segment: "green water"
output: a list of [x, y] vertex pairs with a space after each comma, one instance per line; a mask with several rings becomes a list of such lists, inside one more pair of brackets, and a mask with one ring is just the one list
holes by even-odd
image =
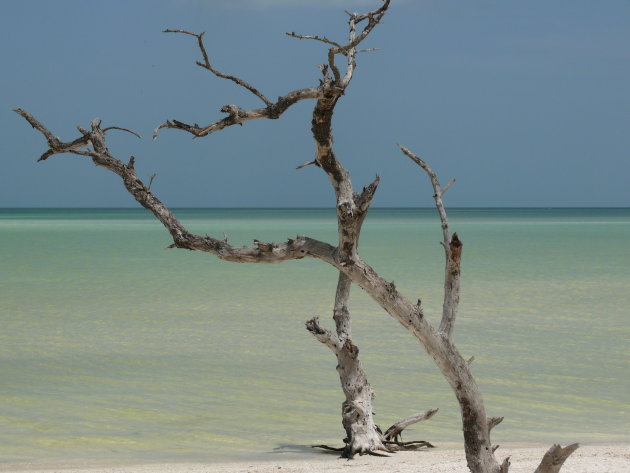
[[[222, 262], [207, 254], [165, 249], [170, 243], [168, 233], [143, 210], [0, 210], [0, 462], [97, 461], [212, 461], [308, 454], [309, 444], [339, 444], [343, 436], [339, 414], [342, 398], [332, 354], [305, 331], [304, 322], [316, 314], [330, 327], [336, 272], [319, 261], [303, 260], [276, 265], [247, 265]], [[450, 211], [451, 225], [464, 242], [461, 312], [456, 327], [456, 341], [464, 356], [475, 356], [474, 370], [483, 391], [489, 415], [507, 418], [493, 433], [495, 443], [608, 442], [630, 441], [630, 322], [630, 209], [458, 209]], [[461, 426], [454, 396], [417, 342], [357, 288], [352, 299], [355, 339], [376, 395], [376, 421], [386, 426], [414, 412], [440, 407], [438, 416], [409, 430], [408, 437], [443, 444], [461, 441]], [[419, 209], [373, 209], [364, 227], [360, 254], [380, 273], [414, 301], [421, 297], [428, 319], [436, 321], [440, 312], [443, 257], [439, 224], [434, 211]], [[335, 216], [330, 210], [238, 210], [182, 210], [175, 212], [192, 231], [220, 236], [225, 232], [232, 243], [247, 244], [254, 238], [269, 242], [303, 234], [335, 243]]]

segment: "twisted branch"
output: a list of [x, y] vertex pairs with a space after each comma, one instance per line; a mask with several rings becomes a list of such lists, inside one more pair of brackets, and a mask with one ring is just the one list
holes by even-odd
[[196, 124], [191, 125], [177, 120], [168, 120], [156, 127], [153, 134], [153, 138], [156, 138], [160, 129], [165, 128], [176, 129], [188, 132], [196, 138], [205, 136], [233, 125], [241, 125], [245, 122], [260, 119], [277, 119], [292, 105], [302, 100], [318, 98], [321, 93], [318, 87], [311, 87], [292, 91], [285, 95], [278, 98], [277, 102], [268, 104], [268, 107], [249, 110], [245, 110], [235, 105], [224, 105], [220, 111], [229, 115], [226, 118], [204, 126], [200, 126]]
[[[224, 239], [217, 239], [207, 235], [201, 236], [190, 233], [175, 216], [150, 190], [138, 177], [134, 168], [134, 157], [127, 164], [111, 155], [105, 143], [105, 132], [100, 127], [100, 119], [92, 120], [90, 131], [80, 128], [83, 136], [70, 143], [63, 143], [58, 139], [43, 125], [29, 113], [21, 109], [14, 110], [28, 121], [32, 126], [43, 134], [51, 148], [43, 155], [47, 157], [56, 154], [71, 153], [89, 156], [95, 164], [109, 170], [121, 178], [127, 191], [144, 207], [152, 212], [170, 233], [173, 239], [172, 248], [180, 248], [211, 253], [224, 260], [245, 263], [266, 263], [270, 264], [308, 257], [320, 258], [335, 265], [335, 248], [329, 244], [303, 236], [299, 236], [280, 243], [268, 243], [258, 242], [252, 247], [231, 245]], [[91, 144], [93, 151], [83, 152], [70, 147], [71, 143]]]

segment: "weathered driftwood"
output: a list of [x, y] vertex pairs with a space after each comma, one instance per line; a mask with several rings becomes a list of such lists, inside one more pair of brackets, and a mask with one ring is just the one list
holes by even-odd
[[415, 414], [404, 419], [396, 423], [390, 427], [386, 430], [383, 436], [386, 441], [391, 442], [402, 442], [401, 433], [402, 435], [403, 430], [409, 426], [422, 421], [427, 420], [434, 416], [438, 411], [438, 409], [435, 409], [424, 412], [426, 413]]
[[559, 445], [555, 444], [546, 452], [539, 466], [534, 473], [558, 473], [566, 460], [566, 459], [580, 446], [576, 443], [563, 448]]
[[[352, 434], [362, 440], [356, 444], [359, 451], [380, 448], [379, 442], [372, 437], [372, 431], [351, 423], [353, 419], [364, 419], [367, 426], [371, 415], [371, 391], [357, 360], [358, 351], [351, 341], [349, 319], [344, 317], [350, 281], [360, 286], [388, 313], [414, 335], [434, 361], [453, 390], [461, 408], [467, 463], [472, 473], [507, 473], [510, 463], [508, 457], [499, 464], [494, 455], [496, 448], [490, 441], [490, 431], [503, 419], [487, 417], [482, 396], [471, 370], [470, 363], [463, 358], [453, 343], [452, 335], [459, 302], [460, 267], [463, 245], [456, 233], [451, 235], [442, 197], [453, 181], [442, 189], [435, 174], [424, 161], [402, 146], [402, 151], [429, 175], [442, 225], [445, 256], [445, 274], [443, 312], [439, 327], [435, 328], [425, 317], [420, 302], [414, 304], [398, 291], [394, 285], [380, 277], [357, 253], [358, 238], [362, 222], [373, 198], [378, 179], [359, 193], [355, 193], [348, 173], [334, 153], [332, 135], [332, 116], [336, 104], [350, 82], [356, 66], [357, 47], [380, 21], [389, 7], [389, 0], [385, 0], [382, 6], [363, 15], [349, 14], [349, 41], [343, 44], [318, 36], [308, 36], [289, 33], [292, 37], [319, 41], [329, 46], [327, 64], [321, 66], [322, 76], [319, 86], [293, 91], [272, 102], [251, 85], [237, 78], [220, 73], [210, 63], [203, 44], [203, 35], [180, 30], [167, 30], [196, 36], [204, 61], [197, 63], [219, 77], [226, 78], [247, 89], [263, 101], [266, 107], [253, 110], [244, 110], [235, 105], [226, 105], [220, 110], [229, 116], [206, 126], [190, 125], [176, 120], [168, 121], [157, 127], [179, 129], [200, 137], [230, 126], [261, 118], [276, 119], [293, 104], [306, 99], [316, 100], [311, 127], [316, 146], [314, 163], [325, 171], [335, 192], [339, 238], [336, 246], [300, 235], [280, 243], [255, 242], [254, 246], [232, 246], [224, 239], [195, 235], [189, 232], [138, 177], [134, 169], [134, 157], [127, 164], [111, 155], [105, 144], [105, 133], [114, 127], [101, 129], [99, 119], [93, 120], [89, 131], [78, 127], [81, 136], [71, 142], [62, 142], [25, 110], [15, 110], [46, 138], [49, 148], [39, 159], [45, 159], [56, 154], [69, 153], [90, 157], [97, 164], [120, 176], [127, 190], [143, 206], [152, 212], [171, 234], [174, 247], [207, 252], [229, 261], [256, 263], [276, 263], [307, 257], [320, 259], [336, 268], [340, 273], [335, 308], [336, 335], [321, 327], [316, 319], [309, 321], [309, 331], [336, 354], [339, 360], [349, 360], [340, 371], [341, 379], [351, 379], [353, 384], [366, 386], [367, 395], [362, 397], [348, 391], [345, 409]], [[564, 448], [554, 445], [546, 453], [535, 473], [557, 473], [566, 459], [579, 445], [574, 444]], [[378, 439], [388, 450], [398, 439], [392, 427], [391, 440]], [[340, 56], [346, 57], [346, 70], [342, 72], [335, 61]], [[364, 28], [357, 33], [360, 23]]]

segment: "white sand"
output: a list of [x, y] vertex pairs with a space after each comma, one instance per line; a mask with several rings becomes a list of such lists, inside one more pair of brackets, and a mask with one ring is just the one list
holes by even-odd
[[[362, 456], [350, 461], [339, 459], [336, 455], [322, 454], [308, 460], [285, 460], [262, 462], [206, 464], [196, 463], [154, 464], [82, 468], [25, 464], [0, 466], [0, 470], [7, 472], [35, 473], [228, 473], [396, 473], [467, 473], [463, 450], [442, 449], [437, 448], [431, 450], [398, 453], [389, 458]], [[562, 469], [562, 473], [630, 473], [630, 444], [602, 446], [582, 446], [569, 458]], [[497, 452], [497, 458], [511, 457], [511, 473], [533, 473], [548, 447], [502, 447]]]

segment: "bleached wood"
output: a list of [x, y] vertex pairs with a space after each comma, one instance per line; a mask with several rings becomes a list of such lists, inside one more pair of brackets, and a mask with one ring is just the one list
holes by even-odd
[[204, 126], [200, 126], [196, 124], [191, 125], [178, 120], [168, 120], [156, 127], [153, 134], [154, 140], [161, 129], [165, 128], [182, 130], [194, 135], [195, 138], [203, 137], [230, 126], [240, 125], [249, 121], [261, 119], [277, 119], [291, 106], [300, 101], [307, 99], [316, 99], [320, 94], [320, 90], [316, 87], [311, 87], [292, 91], [281, 97], [275, 102], [264, 108], [245, 110], [235, 105], [226, 105], [221, 108], [221, 112], [229, 114], [227, 117]]
[[534, 473], [558, 473], [565, 462], [572, 453], [580, 446], [577, 442], [564, 448], [556, 444], [551, 447], [545, 454], [540, 464]]
[[340, 44], [325, 37], [316, 35], [301, 35], [294, 32], [287, 32], [286, 35], [294, 38], [301, 39], [314, 40], [322, 42], [340, 48], [341, 46]]
[[[201, 236], [190, 233], [175, 216], [149, 189], [138, 176], [134, 168], [134, 159], [127, 164], [111, 155], [105, 143], [105, 133], [100, 127], [100, 119], [92, 120], [91, 131], [86, 131], [86, 135], [72, 142], [89, 143], [94, 150], [86, 152], [85, 156], [89, 156], [95, 164], [107, 169], [121, 177], [127, 191], [144, 207], [152, 212], [171, 234], [174, 247], [211, 253], [222, 259], [233, 262], [266, 263], [272, 264], [307, 257], [323, 258], [331, 262], [335, 257], [335, 247], [326, 243], [303, 236], [298, 236], [279, 243], [266, 243], [260, 242], [252, 247], [231, 245], [222, 239], [217, 239], [207, 235]], [[66, 153], [76, 153], [76, 150], [59, 140], [48, 139], [54, 135], [30, 114], [22, 109], [14, 110], [22, 116], [47, 138], [50, 148], [46, 153], [49, 156]]]
[[[308, 321], [306, 327], [317, 339], [333, 351], [337, 359], [337, 369], [345, 399], [342, 405], [342, 424], [346, 434], [344, 441], [346, 445], [342, 451], [342, 456], [351, 459], [357, 454], [374, 454], [379, 451], [389, 451], [379, 430], [374, 421], [373, 414], [374, 391], [368, 381], [359, 356], [359, 350], [352, 340], [352, 327], [350, 310], [348, 305], [353, 281], [343, 272], [339, 271], [338, 280], [333, 311], [336, 335], [320, 326], [316, 318]], [[378, 176], [371, 184], [363, 189], [362, 193], [353, 196], [357, 207], [355, 218], [349, 223], [352, 227], [345, 238], [352, 238], [352, 246], [357, 248], [361, 228], [379, 182]], [[340, 245], [346, 240], [341, 239]]]
[[439, 409], [434, 409], [421, 413], [415, 414], [404, 419], [394, 424], [385, 431], [384, 436], [385, 440], [391, 441], [395, 441], [399, 437], [403, 430], [413, 424], [427, 420], [433, 417], [437, 413]]
[[455, 178], [451, 180], [448, 185], [442, 188], [436, 174], [426, 162], [405, 147], [399, 144], [401, 151], [423, 169], [429, 177], [433, 188], [435, 204], [440, 217], [443, 234], [443, 245], [445, 252], [445, 268], [443, 310], [439, 331], [447, 338], [451, 337], [459, 305], [461, 262], [462, 244], [456, 233], [451, 237], [447, 215], [442, 196], [451, 186], [455, 182]]

